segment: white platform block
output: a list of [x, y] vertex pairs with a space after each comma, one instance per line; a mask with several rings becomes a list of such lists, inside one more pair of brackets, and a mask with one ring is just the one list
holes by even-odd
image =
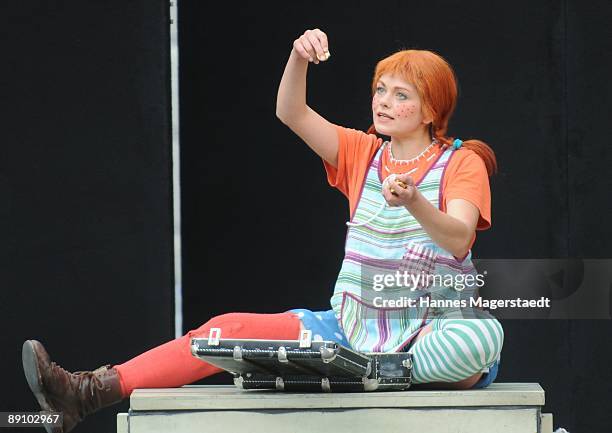
[[127, 413], [118, 413], [117, 416], [117, 433], [129, 433], [128, 415]]
[[174, 389], [146, 389], [134, 391], [130, 399], [130, 414], [118, 414], [118, 433], [204, 433], [211, 432], [294, 433], [329, 432], [337, 433], [388, 432], [415, 433], [515, 433], [552, 433], [552, 415], [540, 413], [544, 402], [544, 390], [536, 383], [495, 383], [485, 389], [458, 391], [427, 390], [394, 392], [354, 393], [293, 393], [264, 390], [241, 390], [233, 386], [190, 386]]
[[541, 416], [541, 432], [544, 433], [552, 433], [553, 431], [553, 415], [549, 413], [542, 413]]

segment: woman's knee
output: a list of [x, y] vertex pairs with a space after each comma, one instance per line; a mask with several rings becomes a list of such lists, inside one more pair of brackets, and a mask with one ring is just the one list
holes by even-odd
[[455, 340], [462, 340], [462, 347], [471, 352], [472, 358], [477, 364], [477, 368], [483, 368], [494, 362], [499, 356], [502, 349], [504, 337], [503, 328], [497, 319], [492, 318], [474, 319], [456, 319], [452, 320], [444, 327], [445, 331], [451, 334]]
[[221, 328], [222, 332], [224, 327], [227, 328], [227, 324], [234, 324], [233, 328], [240, 324], [241, 320], [241, 315], [245, 313], [227, 313], [219, 315], [213, 317], [199, 327], [188, 332], [187, 335], [191, 338], [198, 337], [202, 338], [204, 337], [208, 337], [211, 328]]
[[193, 330], [188, 333], [189, 337], [208, 337], [211, 328], [219, 328], [221, 331], [221, 338], [266, 338], [274, 339], [289, 338], [297, 338], [299, 331], [300, 321], [295, 314], [287, 312], [267, 314], [261, 313], [228, 313], [216, 316], [198, 328]]
[[492, 353], [489, 360], [488, 364], [489, 364], [498, 359], [501, 353], [503, 347], [504, 337], [504, 331], [502, 326], [500, 322], [495, 318], [489, 318], [487, 319], [482, 319], [481, 321], [489, 330], [489, 334], [491, 341], [493, 344]]

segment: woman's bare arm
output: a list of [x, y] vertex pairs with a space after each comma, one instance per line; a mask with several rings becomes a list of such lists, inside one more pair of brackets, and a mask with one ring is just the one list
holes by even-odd
[[383, 184], [382, 194], [389, 205], [394, 206], [405, 206], [410, 213], [414, 216], [435, 243], [458, 258], [462, 258], [467, 254], [474, 236], [480, 212], [475, 205], [465, 199], [452, 199], [447, 204], [446, 213], [441, 211], [425, 198], [414, 184], [413, 178], [406, 174], [401, 174], [394, 177], [388, 178]]
[[306, 81], [309, 62], [317, 64], [328, 59], [329, 55], [327, 37], [322, 31], [316, 29], [307, 31], [295, 41], [278, 89], [276, 113], [277, 117], [303, 140], [318, 155], [333, 166], [337, 167], [338, 140], [335, 126], [317, 113], [306, 104]]

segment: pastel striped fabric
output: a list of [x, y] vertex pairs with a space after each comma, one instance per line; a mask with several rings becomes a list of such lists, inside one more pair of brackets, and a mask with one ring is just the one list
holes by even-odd
[[[456, 382], [467, 378], [481, 371], [488, 371], [489, 367], [496, 369], [498, 365], [503, 344], [504, 334], [500, 323], [486, 312], [475, 310], [477, 318], [467, 319], [452, 311], [447, 312], [433, 321], [433, 331], [417, 341], [410, 349], [414, 359], [412, 375], [414, 383], [447, 382]], [[484, 387], [492, 381], [486, 381], [486, 376], [480, 380], [485, 379]]]
[[[462, 263], [435, 244], [414, 217], [403, 207], [387, 207], [375, 218], [363, 226], [353, 226], [348, 229], [344, 258], [331, 301], [331, 306], [349, 342], [354, 349], [364, 352], [392, 352], [404, 349], [424, 324], [441, 313], [438, 309], [375, 306], [375, 298], [394, 299], [413, 299], [418, 303], [421, 298], [440, 299], [456, 299], [473, 295], [445, 285], [435, 284], [425, 287], [421, 285], [416, 291], [401, 285], [386, 286], [381, 290], [374, 289], [377, 276], [407, 270], [413, 272], [417, 270], [441, 275], [476, 274], [469, 255]], [[378, 151], [370, 166], [352, 222], [357, 223], [370, 220], [378, 212], [385, 201], [381, 193], [383, 180], [380, 176], [380, 158], [387, 142]], [[422, 180], [417, 186], [419, 190], [434, 206], [439, 207], [441, 179], [454, 149], [448, 148], [440, 155]]]

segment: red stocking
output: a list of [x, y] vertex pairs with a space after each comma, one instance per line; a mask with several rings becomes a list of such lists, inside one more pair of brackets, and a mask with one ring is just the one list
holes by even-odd
[[179, 387], [223, 371], [194, 357], [190, 351], [190, 337], [208, 337], [210, 328], [221, 328], [221, 338], [286, 339], [299, 339], [300, 321], [296, 314], [287, 312], [274, 314], [232, 313], [216, 316], [197, 329], [189, 332], [184, 336], [154, 348], [120, 365], [115, 366], [121, 379], [123, 396], [128, 397], [135, 388], [160, 388]]

